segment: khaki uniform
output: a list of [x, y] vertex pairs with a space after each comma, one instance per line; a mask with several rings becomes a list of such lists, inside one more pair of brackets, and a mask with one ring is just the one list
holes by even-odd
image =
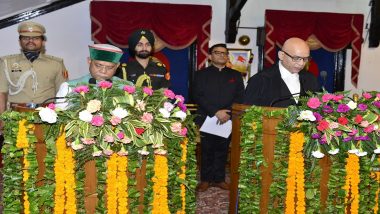
[[[13, 103], [34, 103], [39, 104], [50, 98], [54, 98], [61, 84], [66, 81], [67, 72], [62, 59], [53, 56], [47, 55], [41, 53], [38, 58], [31, 62], [27, 59], [23, 53], [20, 54], [10, 55], [0, 58], [0, 92], [8, 93], [8, 102]], [[17, 91], [17, 88], [13, 87], [11, 83], [9, 83], [5, 73], [9, 74], [10, 81], [16, 85], [20, 78], [24, 73], [29, 71], [31, 69], [34, 71], [35, 75], [31, 75], [26, 78], [25, 83], [21, 90], [18, 94], [12, 95], [8, 92], [10, 87], [11, 91]]]

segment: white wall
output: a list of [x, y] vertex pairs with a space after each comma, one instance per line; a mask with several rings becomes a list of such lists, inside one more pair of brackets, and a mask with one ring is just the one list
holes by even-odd
[[[90, 33], [90, 29], [89, 6], [90, 0], [88, 0], [60, 10], [38, 17], [32, 20], [44, 24], [47, 30], [47, 53], [64, 58], [67, 69], [69, 70], [70, 78], [76, 78], [88, 72], [86, 61], [88, 54], [88, 50], [87, 46], [92, 43]], [[240, 24], [241, 27], [256, 27], [264, 25], [264, 13], [266, 9], [329, 12], [346, 13], [360, 13], [365, 15], [366, 21], [369, 10], [369, 0], [285, 0], [249, 0], [243, 8]], [[368, 49], [368, 41], [362, 48], [361, 65], [359, 79], [358, 90], [380, 90], [380, 75], [376, 73], [380, 66], [380, 48]], [[222, 0], [141, 0], [137, 2], [173, 3], [178, 4], [191, 4], [212, 5], [213, 17], [211, 25], [211, 36], [210, 45], [224, 41], [226, 2]], [[16, 25], [0, 30], [0, 56], [19, 52], [17, 27]], [[233, 44], [228, 44], [228, 47], [235, 48], [247, 48], [252, 49], [255, 56], [252, 66], [252, 73], [257, 72], [257, 62], [256, 29], [239, 29], [238, 37], [245, 34], [251, 37], [251, 42], [246, 46], [242, 46], [237, 43]], [[346, 82], [346, 90], [354, 89], [350, 82], [351, 68], [350, 51], [347, 55]]]

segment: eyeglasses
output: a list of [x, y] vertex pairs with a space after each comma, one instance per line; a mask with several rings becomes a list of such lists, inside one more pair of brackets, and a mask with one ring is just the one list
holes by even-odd
[[40, 36], [32, 37], [26, 36], [22, 36], [21, 39], [23, 41], [37, 41], [42, 39], [42, 37]]
[[287, 56], [291, 58], [293, 62], [301, 62], [301, 60], [306, 63], [311, 60], [311, 59], [310, 55], [309, 57], [307, 57], [291, 56], [290, 54], [282, 50], [281, 51], [287, 55]]
[[94, 63], [94, 67], [98, 70], [103, 70], [104, 68], [107, 72], [109, 71], [113, 71], [115, 69], [116, 65], [112, 66], [108, 66], [99, 64], [98, 63]]
[[213, 51], [212, 53], [218, 56], [227, 56], [228, 54], [228, 52], [227, 52]]

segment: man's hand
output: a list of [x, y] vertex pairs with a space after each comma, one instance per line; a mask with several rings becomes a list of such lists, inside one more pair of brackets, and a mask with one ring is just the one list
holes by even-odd
[[230, 115], [229, 114], [230, 110], [224, 109], [217, 111], [215, 115], [218, 118], [219, 124], [224, 124], [226, 122], [230, 119]]

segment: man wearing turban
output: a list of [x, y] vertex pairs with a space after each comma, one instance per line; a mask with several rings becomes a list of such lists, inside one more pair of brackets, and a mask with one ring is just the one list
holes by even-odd
[[153, 34], [150, 30], [146, 29], [140, 29], [133, 32], [129, 37], [128, 42], [130, 54], [136, 60], [132, 60], [123, 66], [121, 72], [118, 72], [116, 75], [121, 78], [132, 82], [138, 86], [146, 86], [150, 87], [155, 90], [162, 88], [168, 88], [170, 83], [165, 66], [160, 62], [152, 58], [152, 56], [155, 39]]

